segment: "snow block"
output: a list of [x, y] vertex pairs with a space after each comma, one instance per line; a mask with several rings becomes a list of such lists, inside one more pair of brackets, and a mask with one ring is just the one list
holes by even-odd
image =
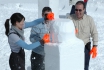
[[75, 30], [74, 25], [72, 21], [68, 19], [57, 19], [50, 22], [51, 26], [50, 24], [50, 29], [51, 39], [52, 37], [51, 43], [49, 43], [45, 44], [44, 48], [45, 52], [45, 70], [83, 70], [84, 68], [84, 42], [76, 37], [75, 34]]

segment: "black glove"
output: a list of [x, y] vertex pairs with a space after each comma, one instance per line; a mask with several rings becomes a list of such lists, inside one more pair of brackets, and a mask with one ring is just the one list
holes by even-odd
[[40, 40], [41, 45], [44, 46], [44, 40], [42, 40], [44, 39]]

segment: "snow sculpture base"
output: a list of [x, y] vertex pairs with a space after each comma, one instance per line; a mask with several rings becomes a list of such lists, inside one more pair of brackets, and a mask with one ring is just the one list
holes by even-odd
[[[84, 45], [83, 41], [77, 38], [76, 37], [74, 31], [74, 26], [72, 22], [73, 21], [71, 21], [68, 19], [58, 19], [60, 20], [55, 20], [51, 26], [51, 31], [49, 32], [55, 36], [52, 37], [52, 41], [54, 38], [54, 42], [53, 43], [49, 43], [45, 44], [44, 48], [45, 52], [45, 70], [84, 70]], [[56, 39], [58, 40], [55, 40]]]

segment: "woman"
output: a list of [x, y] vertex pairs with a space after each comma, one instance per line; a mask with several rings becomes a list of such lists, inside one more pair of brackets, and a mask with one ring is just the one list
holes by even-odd
[[[44, 21], [44, 18], [41, 18], [28, 23], [25, 23], [24, 25], [25, 17], [20, 13], [15, 13], [9, 18], [11, 19], [7, 19], [5, 23], [5, 29], [6, 29], [5, 33], [8, 38], [8, 40], [11, 50], [11, 54], [9, 59], [9, 63], [11, 70], [25, 70], [25, 56], [24, 49], [30, 50], [35, 48], [39, 46], [44, 44], [44, 41], [42, 40], [36, 42], [32, 44], [29, 44], [29, 45], [23, 41], [25, 40], [24, 36], [24, 30], [22, 29], [36, 25]], [[9, 25], [9, 24], [11, 23], [11, 29]]]

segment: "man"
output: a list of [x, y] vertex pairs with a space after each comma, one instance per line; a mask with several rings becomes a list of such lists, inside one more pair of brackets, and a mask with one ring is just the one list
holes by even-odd
[[[31, 57], [31, 70], [45, 70], [44, 63], [44, 47], [42, 47], [42, 44], [41, 46], [32, 50]], [[31, 31], [30, 40], [32, 43], [33, 43], [42, 39], [43, 35], [48, 32], [47, 29], [47, 25], [46, 27], [47, 24], [43, 22], [44, 23], [40, 23], [39, 25], [32, 27]], [[44, 7], [42, 11], [42, 17], [43, 17], [47, 16], [45, 15], [53, 11], [51, 9], [50, 7]]]
[[[93, 18], [91, 16], [84, 14], [85, 10], [85, 3], [82, 1], [78, 1], [75, 5], [75, 14], [69, 15], [67, 15], [67, 18], [72, 19], [75, 26], [76, 32], [77, 30], [76, 36], [80, 39], [84, 41], [85, 47], [85, 68], [84, 66], [85, 69], [83, 70], [90, 70], [88, 69], [89, 67], [90, 54], [92, 54], [92, 58], [95, 58], [97, 56], [97, 52], [98, 38], [98, 33], [95, 25], [94, 22]], [[91, 50], [91, 44], [90, 40], [92, 36], [93, 46]], [[78, 47], [80, 47], [79, 45]]]
[[[75, 14], [75, 5], [77, 1], [84, 1], [85, 5], [85, 9], [87, 5], [88, 0], [69, 0], [69, 5], [73, 5], [72, 6], [71, 10], [70, 15], [73, 14]], [[85, 13], [86, 14], [87, 13], [86, 10], [86, 8], [84, 14]]]

